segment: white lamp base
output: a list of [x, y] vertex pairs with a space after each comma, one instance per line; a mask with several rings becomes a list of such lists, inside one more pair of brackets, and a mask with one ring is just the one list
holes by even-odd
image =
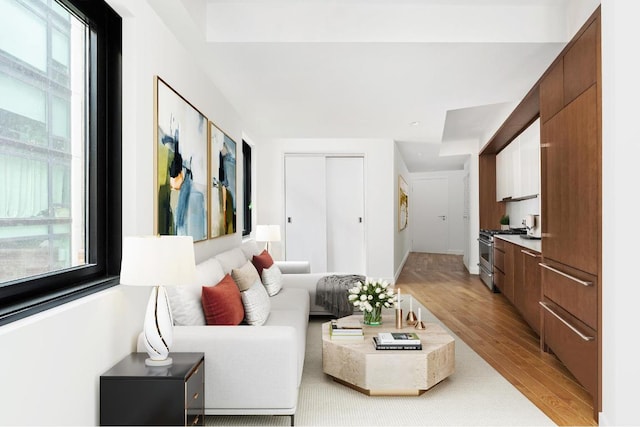
[[145, 361], [145, 366], [158, 367], [167, 366], [172, 365], [173, 361], [171, 357], [167, 357], [166, 359], [162, 360], [156, 360], [149, 358], [148, 357]]
[[145, 346], [149, 357], [145, 362], [146, 366], [166, 366], [172, 364], [172, 360], [169, 356], [169, 349], [173, 340], [173, 320], [167, 295], [163, 286], [157, 286], [153, 288], [150, 296], [145, 317], [144, 328]]

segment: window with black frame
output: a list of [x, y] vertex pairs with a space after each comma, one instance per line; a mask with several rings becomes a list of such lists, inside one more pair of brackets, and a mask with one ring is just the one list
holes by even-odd
[[243, 177], [244, 181], [243, 188], [243, 236], [249, 236], [252, 230], [252, 188], [251, 184], [252, 178], [252, 158], [251, 147], [244, 139], [242, 144], [243, 158]]
[[120, 214], [121, 99], [120, 88], [121, 20], [104, 1], [42, 0], [1, 0], [0, 6], [0, 174], [3, 184], [0, 188], [0, 324], [50, 307], [112, 284], [118, 273], [121, 235]]

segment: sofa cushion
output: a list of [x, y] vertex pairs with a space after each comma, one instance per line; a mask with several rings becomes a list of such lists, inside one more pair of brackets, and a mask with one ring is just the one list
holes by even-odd
[[237, 325], [241, 323], [244, 318], [244, 307], [239, 289], [233, 280], [231, 276], [227, 274], [219, 283], [214, 286], [202, 286], [202, 305], [206, 320], [207, 325]]
[[201, 285], [196, 286], [187, 286], [167, 287], [166, 289], [172, 314], [175, 326], [201, 326], [206, 324], [201, 299]]
[[245, 313], [245, 320], [249, 325], [258, 326], [263, 325], [269, 316], [270, 310], [270, 299], [265, 288], [259, 280], [256, 280], [250, 288], [242, 292], [241, 295]]
[[231, 274], [240, 291], [245, 291], [251, 287], [256, 281], [261, 281], [256, 269], [250, 261], [246, 261], [242, 267], [232, 269]]
[[278, 266], [274, 264], [270, 267], [262, 270], [262, 274], [261, 276], [263, 285], [266, 289], [269, 296], [275, 296], [282, 288], [282, 274]]
[[251, 260], [254, 255], [256, 255], [260, 254], [261, 250], [258, 246], [255, 240], [251, 239], [245, 241], [243, 241], [241, 245], [241, 249], [243, 252], [247, 260]]
[[310, 308], [310, 301], [308, 291], [301, 288], [294, 288], [284, 287], [278, 294], [270, 298], [272, 311], [279, 310], [298, 311], [304, 314], [303, 315], [308, 317]]
[[252, 262], [256, 268], [256, 269], [261, 277], [263, 269], [271, 267], [274, 263], [274, 261], [269, 253], [265, 249], [258, 255], [254, 255], [252, 258]]
[[232, 269], [237, 268], [243, 265], [247, 260], [244, 255], [243, 251], [238, 247], [233, 249], [223, 252], [215, 256], [215, 259], [217, 259], [222, 267], [225, 274], [230, 274]]
[[[216, 258], [210, 258], [196, 265], [196, 276], [197, 282], [201, 286], [211, 286], [216, 284], [222, 280], [225, 274], [225, 273], [220, 263]], [[200, 291], [199, 286], [197, 291]]]

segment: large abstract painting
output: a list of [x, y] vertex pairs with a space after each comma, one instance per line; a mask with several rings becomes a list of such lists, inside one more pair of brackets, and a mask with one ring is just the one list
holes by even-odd
[[210, 123], [211, 183], [211, 203], [210, 207], [211, 217], [211, 230], [210, 237], [214, 238], [235, 233], [236, 227], [236, 143], [227, 135], [212, 123]]
[[398, 192], [399, 196], [398, 215], [398, 227], [400, 231], [404, 230], [408, 224], [408, 186], [406, 182], [400, 174], [399, 176], [399, 185]]
[[207, 213], [208, 201], [208, 150], [207, 136], [208, 119], [176, 92], [160, 78], [155, 76], [155, 140], [156, 180], [155, 191], [156, 225], [157, 235], [190, 235], [196, 241], [206, 240], [208, 236], [208, 217]]

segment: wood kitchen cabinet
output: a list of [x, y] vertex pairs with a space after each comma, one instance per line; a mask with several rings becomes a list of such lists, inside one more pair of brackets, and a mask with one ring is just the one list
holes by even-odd
[[544, 124], [564, 107], [564, 77], [563, 59], [561, 56], [551, 67], [546, 76], [540, 81], [540, 119]]
[[518, 256], [522, 270], [521, 275], [522, 282], [521, 291], [522, 298], [521, 307], [518, 307], [524, 318], [534, 331], [539, 334], [541, 330], [541, 308], [539, 303], [542, 299], [541, 280], [541, 268], [539, 264], [541, 257], [540, 253], [526, 249], [520, 249]]

